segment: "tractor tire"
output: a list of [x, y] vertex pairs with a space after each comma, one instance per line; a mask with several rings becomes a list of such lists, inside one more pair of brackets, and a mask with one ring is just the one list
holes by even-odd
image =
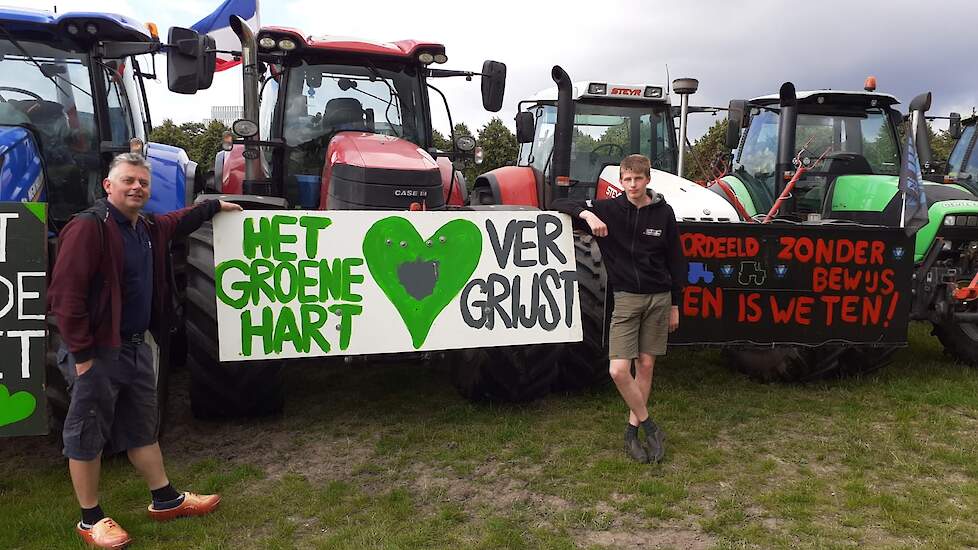
[[170, 255], [172, 274], [171, 284], [172, 310], [174, 317], [170, 338], [170, 366], [185, 366], [188, 352], [185, 321], [187, 276], [187, 238], [180, 238], [170, 241]]
[[731, 367], [753, 379], [761, 382], [802, 383], [820, 380], [869, 374], [887, 365], [897, 348], [893, 346], [873, 347], [858, 347], [835, 344], [828, 344], [816, 347], [782, 346], [771, 348], [732, 347], [723, 351]]
[[837, 345], [826, 345], [818, 347], [782, 346], [771, 348], [734, 347], [725, 349], [724, 354], [730, 366], [735, 370], [757, 381], [766, 383], [779, 382], [793, 383], [809, 381], [822, 378], [840, 370], [841, 366], [840, 359], [845, 351], [844, 347]]
[[956, 360], [974, 367], [978, 367], [978, 323], [964, 323], [946, 322], [933, 325], [932, 334], [936, 336], [944, 347], [945, 352]]
[[550, 344], [469, 349], [448, 354], [447, 360], [451, 362], [451, 376], [453, 384], [462, 396], [474, 402], [521, 403], [532, 401], [546, 396], [550, 392], [557, 373], [556, 362], [560, 347]]
[[485, 186], [478, 186], [473, 189], [469, 199], [471, 205], [490, 205], [495, 204], [491, 189]]
[[563, 391], [578, 391], [605, 384], [610, 382], [608, 354], [608, 330], [610, 323], [612, 303], [609, 299], [610, 294], [606, 272], [600, 250], [593, 236], [583, 232], [575, 232], [574, 237], [578, 290], [583, 331], [583, 341], [563, 346], [558, 363], [558, 374], [555, 387]]
[[264, 416], [281, 413], [284, 403], [284, 386], [282, 374], [283, 360], [235, 362], [220, 362], [218, 350], [217, 310], [214, 274], [213, 231], [211, 222], [206, 222], [189, 237], [187, 266], [187, 293], [185, 321], [189, 351], [187, 365], [191, 374], [190, 394], [192, 414], [199, 419], [213, 419]]

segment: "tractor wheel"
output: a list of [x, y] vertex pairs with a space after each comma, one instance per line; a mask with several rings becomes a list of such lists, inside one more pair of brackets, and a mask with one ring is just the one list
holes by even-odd
[[932, 333], [936, 336], [944, 347], [945, 352], [957, 360], [978, 368], [978, 323], [963, 323], [947, 322], [934, 325]]
[[192, 411], [195, 417], [200, 419], [231, 418], [249, 416], [263, 416], [281, 412], [284, 404], [284, 390], [281, 360], [246, 362], [220, 362], [218, 351], [216, 291], [214, 278], [213, 231], [211, 222], [207, 222], [189, 237], [188, 250], [186, 328], [189, 351], [188, 364], [191, 376], [190, 394]]
[[583, 338], [581, 342], [564, 346], [559, 362], [558, 377], [556, 383], [558, 389], [568, 391], [577, 391], [610, 382], [607, 340], [607, 333], [610, 321], [610, 302], [606, 310], [606, 304], [609, 293], [607, 277], [600, 250], [593, 236], [582, 232], [575, 232], [574, 237], [579, 300], [583, 330]]
[[557, 373], [556, 362], [559, 347], [548, 344], [469, 349], [449, 354], [447, 359], [451, 362], [452, 382], [463, 397], [475, 402], [499, 402], [516, 403], [527, 402], [544, 397], [549, 393]]
[[782, 346], [771, 348], [729, 348], [724, 351], [728, 362], [734, 369], [745, 374], [751, 378], [765, 383], [778, 382], [799, 383], [846, 376], [853, 376], [867, 374], [883, 367], [888, 363], [897, 348], [892, 346], [880, 347], [855, 347], [836, 344], [828, 344], [816, 347]]
[[186, 306], [187, 271], [187, 239], [179, 238], [170, 242], [170, 256], [172, 273], [171, 286], [172, 309], [174, 318], [170, 340], [170, 365], [185, 366], [187, 357], [187, 343], [185, 318]]
[[473, 189], [470, 198], [470, 204], [475, 205], [490, 205], [495, 204], [492, 193], [490, 188], [485, 186], [478, 186]]
[[836, 345], [825, 345], [811, 348], [792, 346], [782, 346], [771, 348], [729, 348], [724, 351], [728, 362], [734, 369], [760, 382], [803, 382], [826, 377], [840, 369], [840, 359], [845, 351], [844, 347]]
[[840, 374], [846, 376], [860, 376], [869, 374], [886, 366], [892, 361], [892, 357], [899, 348], [891, 345], [892, 346], [866, 347], [862, 346], [849, 348], [844, 353], [841, 359], [842, 367]]

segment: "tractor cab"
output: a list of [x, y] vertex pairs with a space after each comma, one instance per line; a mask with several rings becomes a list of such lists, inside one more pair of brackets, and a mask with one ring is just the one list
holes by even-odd
[[[103, 195], [102, 183], [113, 154], [130, 151], [130, 141], [137, 138], [144, 145], [151, 128], [143, 83], [146, 67], [140, 65], [139, 56], [159, 51], [160, 43], [153, 30], [124, 16], [98, 13], [68, 13], [56, 15], [49, 12], [4, 8], [0, 12], [0, 140], [9, 147], [4, 150], [8, 164], [25, 158], [11, 153], [10, 144], [34, 148], [41, 161], [28, 162], [18, 171], [20, 178], [4, 178], [0, 184], [0, 200], [47, 201], [53, 228], [60, 227], [73, 214], [87, 207]], [[165, 211], [182, 206], [186, 199], [182, 191], [177, 198], [161, 191], [154, 195], [146, 210]], [[154, 145], [156, 154], [175, 164], [178, 154], [168, 146]], [[28, 173], [33, 181], [18, 182]]]
[[972, 116], [960, 121], [960, 134], [955, 143], [947, 163], [947, 177], [945, 181], [949, 183], [955, 183], [967, 189], [973, 194], [978, 195], [978, 156], [975, 152], [976, 139], [978, 135], [975, 128], [978, 123], [978, 116]]
[[[653, 170], [674, 174], [677, 170], [677, 147], [671, 105], [665, 87], [654, 85], [628, 85], [583, 81], [572, 84], [573, 112], [573, 127], [570, 154], [570, 179], [573, 183], [568, 196], [579, 198], [607, 198], [619, 194], [618, 166], [622, 158], [631, 154], [641, 154], [651, 158]], [[520, 143], [518, 166], [532, 166], [541, 173], [545, 182], [550, 180], [556, 127], [558, 89], [554, 87], [543, 91], [520, 103], [520, 113], [517, 118], [517, 132]]]
[[[728, 146], [737, 150], [733, 161], [733, 174], [746, 189], [753, 210], [758, 213], [767, 213], [796, 169], [793, 162], [799, 150], [801, 162], [808, 170], [797, 183], [785, 209], [792, 216], [804, 218], [809, 214], [829, 214], [835, 181], [841, 176], [898, 176], [900, 168], [900, 151], [897, 130], [903, 116], [893, 108], [899, 102], [893, 95], [864, 91], [847, 92], [828, 90], [794, 92], [785, 102], [777, 95], [758, 97], [747, 102], [731, 101]], [[747, 128], [745, 134], [740, 138], [741, 127]]]
[[[253, 131], [248, 123], [250, 101], [245, 93], [245, 123], [234, 127], [239, 143], [226, 153], [219, 153], [215, 168], [215, 191], [276, 196], [286, 199], [291, 207], [310, 209], [375, 209], [442, 208], [447, 204], [462, 205], [467, 189], [450, 162], [453, 155], [434, 148], [429, 91], [429, 78], [482, 75], [484, 105], [491, 110], [501, 108], [506, 66], [487, 60], [481, 74], [433, 68], [447, 61], [444, 45], [410, 40], [382, 43], [332, 36], [304, 36], [293, 28], [263, 27], [251, 38], [249, 29], [237, 27], [245, 51], [253, 40], [257, 51], [259, 77], [253, 85], [259, 90]], [[260, 147], [260, 166], [256, 163], [252, 177], [246, 173], [248, 140]], [[459, 140], [458, 150], [470, 153], [476, 144], [468, 138]]]

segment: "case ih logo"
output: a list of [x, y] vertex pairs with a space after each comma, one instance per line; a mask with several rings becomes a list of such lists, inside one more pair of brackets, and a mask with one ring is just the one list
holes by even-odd
[[419, 197], [427, 197], [427, 190], [398, 189], [394, 189], [394, 196]]
[[641, 89], [631, 88], [616, 87], [612, 88], [610, 94], [613, 95], [618, 95], [639, 96], [643, 93]]

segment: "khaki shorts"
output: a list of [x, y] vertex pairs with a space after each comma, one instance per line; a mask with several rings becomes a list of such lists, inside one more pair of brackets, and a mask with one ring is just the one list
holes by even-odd
[[671, 294], [667, 292], [655, 294], [638, 294], [616, 291], [614, 295], [614, 309], [611, 321], [609, 339], [609, 359], [635, 359], [642, 353], [658, 356], [666, 353], [669, 317], [671, 306]]

